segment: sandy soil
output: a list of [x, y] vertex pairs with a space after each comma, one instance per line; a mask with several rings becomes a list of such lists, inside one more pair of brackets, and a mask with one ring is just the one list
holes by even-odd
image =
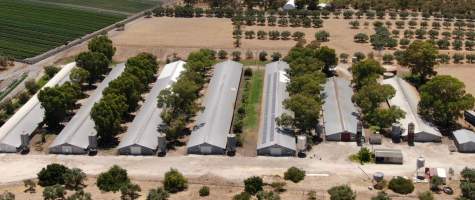
[[475, 95], [475, 81], [474, 77], [475, 73], [475, 66], [472, 64], [449, 64], [445, 65], [442, 65], [436, 69], [439, 75], [451, 75], [464, 82], [466, 87], [466, 91], [472, 94], [473, 95]]

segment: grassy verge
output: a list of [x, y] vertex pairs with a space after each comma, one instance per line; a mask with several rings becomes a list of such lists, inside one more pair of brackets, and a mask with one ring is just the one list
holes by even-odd
[[260, 65], [262, 66], [266, 64], [270, 63], [270, 61], [266, 61], [254, 60], [241, 60], [240, 63], [241, 63], [245, 66], [256, 66]]
[[247, 80], [248, 88], [243, 95], [243, 97], [246, 97], [246, 103], [244, 106], [246, 115], [243, 120], [243, 128], [245, 131], [250, 129], [254, 129], [258, 128], [259, 115], [260, 107], [260, 103], [262, 98], [263, 86], [263, 70], [254, 70], [253, 75], [250, 80]]

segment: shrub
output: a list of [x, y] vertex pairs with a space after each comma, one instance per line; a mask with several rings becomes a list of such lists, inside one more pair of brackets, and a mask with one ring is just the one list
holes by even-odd
[[443, 184], [443, 180], [442, 178], [437, 176], [433, 176], [430, 181], [430, 187], [432, 191], [439, 191], [439, 186]]
[[129, 183], [124, 186], [120, 188], [121, 194], [121, 199], [126, 200], [132, 200], [136, 199], [140, 196], [139, 192], [141, 192], [141, 189], [139, 185], [131, 183]]
[[240, 61], [241, 59], [241, 52], [239, 51], [234, 51], [233, 50], [232, 55], [234, 61]]
[[51, 200], [64, 199], [66, 192], [63, 186], [56, 184], [58, 185], [49, 186], [45, 187], [43, 191], [43, 196], [44, 200]]
[[169, 196], [169, 193], [167, 191], [160, 187], [156, 188], [158, 189], [151, 189], [148, 194], [147, 196], [147, 200], [167, 200]]
[[286, 185], [286, 183], [284, 182], [272, 182], [270, 186], [275, 190], [273, 191], [280, 193], [286, 191], [286, 189], [284, 188]]
[[199, 193], [199, 194], [201, 197], [205, 196], [209, 196], [210, 192], [209, 189], [210, 191], [209, 187], [205, 186], [204, 186], [200, 188]]
[[318, 31], [315, 35], [316, 40], [320, 42], [324, 42], [329, 41], [330, 33], [326, 31], [322, 30], [323, 31]]
[[53, 66], [48, 66], [44, 68], [45, 72], [46, 75], [50, 78], [52, 78], [56, 73], [60, 71], [60, 68]]
[[67, 198], [67, 200], [92, 200], [91, 194], [87, 192], [84, 191], [84, 190], [80, 190], [76, 192], [72, 195]]
[[64, 179], [66, 187], [72, 189], [76, 190], [82, 188], [80, 187], [84, 186], [84, 182], [86, 179], [86, 175], [81, 169], [77, 168], [73, 168], [73, 169], [67, 171], [64, 175]]
[[261, 51], [259, 54], [259, 60], [262, 61], [266, 61], [267, 59], [267, 52], [265, 51]]
[[245, 188], [245, 192], [250, 193], [248, 194], [254, 195], [258, 192], [262, 190], [263, 182], [262, 178], [255, 176], [249, 178], [245, 180], [244, 179]]
[[466, 167], [461, 171], [461, 175], [465, 181], [471, 182], [475, 182], [475, 168], [470, 168]]
[[233, 195], [233, 200], [250, 200], [252, 196], [248, 193], [246, 192], [242, 192], [238, 194], [234, 196]]
[[50, 164], [45, 167], [47, 168], [43, 168], [37, 175], [39, 181], [38, 182], [39, 185], [44, 187], [47, 186], [52, 186], [57, 184], [62, 185], [65, 183], [64, 179], [64, 175], [68, 170], [68, 168], [63, 165], [54, 163], [55, 164]]
[[286, 180], [290, 180], [295, 183], [297, 183], [301, 181], [305, 178], [305, 171], [297, 168], [295, 167], [290, 167], [284, 174], [284, 179]]
[[257, 200], [279, 200], [281, 199], [278, 193], [275, 193], [271, 191], [268, 192], [264, 191], [259, 191], [256, 196], [257, 198]]
[[32, 95], [36, 93], [40, 88], [38, 84], [37, 85], [34, 79], [30, 79], [25, 82], [25, 87], [29, 93], [29, 94], [33, 94]]
[[358, 61], [364, 60], [366, 57], [364, 53], [360, 52], [355, 52], [353, 56], [357, 58], [355, 59]]
[[218, 52], [218, 58], [221, 59], [226, 59], [227, 58], [227, 54], [228, 54], [225, 50], [221, 50], [219, 51]]
[[253, 73], [252, 69], [250, 68], [246, 68], [244, 71], [244, 76], [249, 77], [251, 77]]
[[317, 200], [317, 198], [316, 191], [312, 191], [314, 190], [310, 191], [307, 193], [308, 198], [307, 196], [307, 200]]
[[1, 194], [0, 195], [0, 200], [15, 200], [15, 195], [13, 193], [6, 191]]
[[165, 174], [164, 185], [165, 190], [166, 190], [171, 193], [174, 193], [182, 191], [186, 189], [187, 189], [188, 185], [187, 179], [177, 170], [176, 169], [172, 169]]
[[387, 53], [383, 55], [383, 59], [384, 63], [388, 63], [388, 64], [392, 63], [393, 59], [394, 61], [394, 56], [392, 54], [388, 53]]
[[413, 192], [414, 190], [414, 185], [412, 181], [404, 178], [402, 177], [394, 177], [396, 178], [392, 178], [389, 183], [388, 188], [397, 193], [402, 194], [409, 194]]
[[391, 198], [389, 197], [387, 193], [383, 192], [378, 192], [377, 196], [371, 198], [371, 200], [391, 200]]
[[282, 56], [279, 52], [275, 52], [270, 56], [272, 57], [272, 61], [278, 61]]
[[434, 199], [433, 195], [430, 191], [426, 191], [418, 194], [418, 199], [421, 200], [432, 200]]
[[24, 192], [26, 192], [35, 193], [36, 191], [36, 183], [32, 180], [30, 179], [25, 180], [23, 181], [24, 185], [26, 188]]
[[348, 185], [342, 185], [340, 186], [336, 186], [331, 188], [327, 191], [330, 195], [330, 199], [333, 200], [352, 200], [356, 199], [356, 195]]
[[127, 174], [126, 170], [116, 165], [112, 166], [107, 172], [100, 173], [97, 179], [97, 183], [98, 188], [102, 191], [108, 192], [111, 191], [115, 192], [120, 191], [121, 187], [125, 186], [130, 183], [130, 180]]

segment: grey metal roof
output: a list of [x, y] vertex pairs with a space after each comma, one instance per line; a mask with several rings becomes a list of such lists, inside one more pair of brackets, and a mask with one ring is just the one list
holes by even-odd
[[401, 150], [397, 149], [374, 149], [375, 157], [393, 157], [402, 158], [403, 156]]
[[138, 112], [126, 134], [117, 148], [119, 149], [128, 147], [132, 145], [138, 145], [152, 149], [156, 149], [158, 145], [158, 133], [157, 129], [158, 125], [162, 123], [162, 120], [160, 116], [162, 109], [157, 107], [157, 97], [161, 91], [169, 87], [176, 82], [178, 77], [184, 69], [185, 62], [181, 61], [178, 61], [165, 65], [154, 85], [147, 97], [144, 103]]
[[453, 134], [455, 138], [459, 144], [468, 143], [470, 142], [475, 143], [475, 132], [465, 129], [459, 129], [461, 130], [454, 131]]
[[[43, 120], [44, 114], [44, 109], [39, 101], [37, 96], [39, 92], [34, 95], [0, 128], [0, 145], [8, 145], [16, 148], [20, 147], [21, 143], [21, 135], [26, 134], [31, 135], [33, 132]], [[43, 88], [52, 87], [59, 84], [60, 85], [64, 83], [69, 80], [69, 75], [72, 69], [76, 66], [75, 62], [63, 66], [61, 70], [43, 86]]]
[[222, 148], [226, 148], [227, 136], [230, 132], [230, 129], [233, 117], [236, 98], [239, 87], [243, 66], [242, 64], [232, 61], [225, 61], [214, 66], [214, 74], [208, 87], [208, 93], [206, 96], [203, 104], [205, 108], [203, 112], [199, 116], [196, 122], [196, 127], [192, 132], [187, 146], [188, 148], [203, 144], [207, 144]]
[[260, 124], [259, 135], [257, 149], [261, 149], [275, 145], [279, 145], [296, 151], [296, 146], [295, 137], [285, 133], [281, 128], [277, 126], [275, 119], [284, 113], [288, 113], [288, 111], [284, 109], [282, 103], [289, 95], [286, 89], [287, 84], [289, 81], [286, 71], [289, 67], [287, 63], [282, 61], [278, 61], [266, 65], [264, 81], [264, 94], [263, 115]]
[[353, 95], [353, 90], [352, 90], [350, 81], [337, 77], [333, 77], [328, 79], [324, 87], [325, 101], [323, 108], [323, 115], [324, 121], [325, 135], [330, 135], [337, 134], [345, 132], [356, 134], [358, 121], [357, 116], [357, 110], [351, 99]]
[[420, 100], [418, 91], [406, 81], [397, 76], [395, 77], [383, 80], [382, 83], [390, 85], [396, 90], [396, 94], [393, 98], [389, 99], [390, 106], [396, 106], [403, 110], [406, 114], [404, 118], [399, 121], [401, 123], [403, 130], [403, 136], [407, 136], [407, 128], [409, 123], [413, 122], [415, 126], [414, 131], [415, 134], [421, 133], [425, 133], [440, 137], [442, 136], [440, 132], [434, 127], [430, 124], [422, 119], [421, 118], [418, 113], [418, 104]]
[[104, 80], [99, 84], [94, 92], [86, 101], [79, 110], [69, 122], [55, 139], [50, 146], [50, 149], [56, 146], [67, 144], [79, 147], [85, 149], [89, 146], [89, 141], [88, 139], [89, 135], [96, 135], [95, 125], [90, 115], [90, 113], [95, 103], [100, 101], [103, 95], [103, 91], [108, 85], [111, 81], [115, 79], [121, 75], [125, 68], [125, 64], [123, 63], [115, 66], [110, 72]]

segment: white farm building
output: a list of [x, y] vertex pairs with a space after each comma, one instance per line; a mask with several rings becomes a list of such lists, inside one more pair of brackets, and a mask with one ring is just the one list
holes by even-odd
[[459, 152], [468, 153], [475, 153], [475, 133], [472, 131], [465, 129], [461, 129], [454, 132], [453, 131], [454, 140]]
[[402, 131], [402, 137], [408, 137], [408, 127], [411, 122], [414, 124], [414, 142], [440, 142], [442, 137], [441, 133], [437, 129], [427, 122], [422, 119], [421, 118], [418, 113], [418, 104], [420, 100], [418, 91], [411, 85], [406, 81], [397, 76], [395, 77], [383, 80], [382, 83], [390, 85], [397, 91], [394, 97], [388, 100], [390, 106], [396, 106], [403, 110], [406, 113], [404, 118], [399, 121], [401, 125]]
[[286, 71], [289, 67], [287, 63], [282, 61], [278, 61], [266, 65], [265, 71], [263, 105], [258, 139], [257, 150], [257, 155], [276, 156], [295, 156], [297, 150], [296, 147], [296, 140], [292, 133], [282, 128], [277, 126], [275, 119], [288, 111], [284, 109], [282, 103], [289, 95], [286, 89], [287, 84], [289, 81]]
[[157, 97], [162, 90], [169, 88], [172, 84], [176, 82], [181, 73], [184, 69], [185, 62], [181, 61], [177, 61], [166, 65], [165, 65], [155, 83], [133, 121], [126, 134], [117, 148], [118, 148], [119, 154], [126, 155], [154, 155], [157, 151], [159, 143], [158, 138], [159, 137], [158, 126], [163, 122], [160, 116], [162, 109], [157, 107]]
[[[11, 116], [9, 120], [5, 122], [0, 129], [0, 152], [15, 153], [21, 150], [20, 148], [28, 145], [29, 140], [33, 133], [38, 127], [38, 126], [43, 120], [45, 111], [38, 99], [38, 93], [36, 93], [12, 116]], [[61, 85], [69, 80], [69, 75], [72, 70], [76, 65], [75, 63], [71, 63], [62, 67], [60, 71], [43, 86], [43, 88], [48, 87], [52, 87], [56, 85]], [[22, 145], [22, 136], [24, 140]]]
[[356, 139], [358, 120], [358, 112], [355, 106], [351, 100], [353, 93], [350, 81], [336, 77], [332, 77], [327, 80], [324, 88], [325, 102], [323, 106], [323, 126], [326, 140], [331, 141], [355, 141]]
[[112, 81], [119, 77], [125, 69], [125, 64], [117, 64], [110, 72], [102, 82], [97, 87], [93, 94], [88, 97], [85, 102], [74, 116], [62, 130], [49, 147], [49, 152], [56, 154], [86, 154], [91, 147], [96, 149], [97, 143], [97, 133], [95, 129], [95, 124], [90, 115], [90, 113], [95, 103], [100, 101], [103, 95], [103, 91], [109, 84]]
[[243, 65], [233, 61], [225, 61], [214, 66], [214, 73], [210, 81], [208, 88], [208, 92], [203, 102], [204, 110], [198, 117], [196, 121], [196, 125], [193, 129], [187, 144], [187, 150], [188, 154], [202, 154], [206, 155], [213, 154], [225, 154], [227, 146], [228, 136], [230, 132], [233, 119], [234, 110], [242, 75]]

